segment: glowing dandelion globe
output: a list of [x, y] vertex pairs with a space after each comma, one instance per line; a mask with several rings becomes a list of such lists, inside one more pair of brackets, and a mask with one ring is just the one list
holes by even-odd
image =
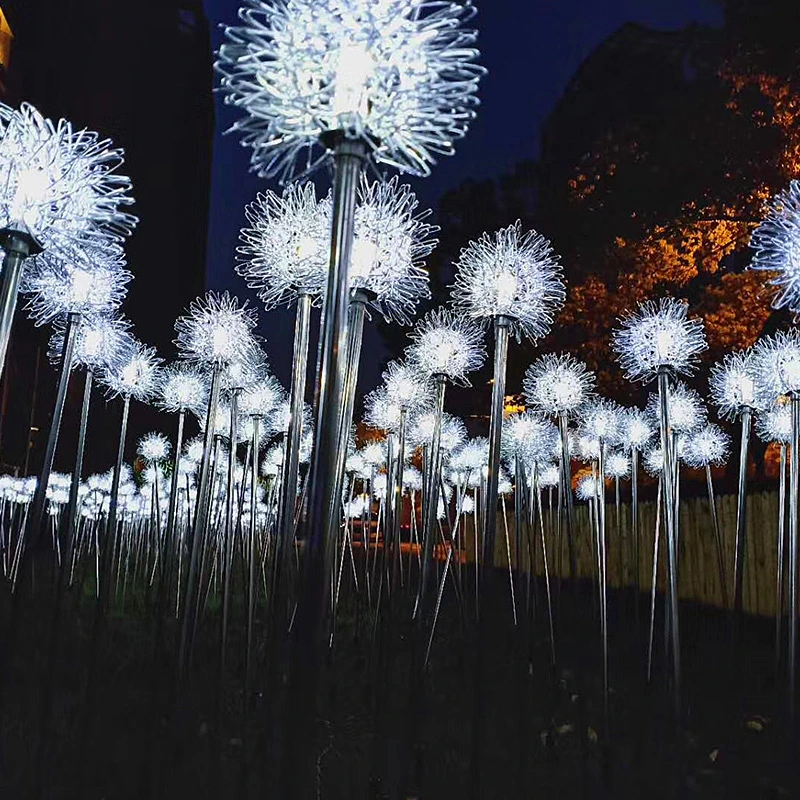
[[285, 400], [285, 392], [279, 381], [271, 375], [263, 375], [252, 385], [243, 392], [239, 402], [243, 414], [250, 416], [264, 417], [277, 408], [280, 403]]
[[630, 313], [620, 321], [620, 327], [612, 334], [612, 345], [627, 378], [631, 380], [649, 381], [655, 377], [660, 370], [666, 369], [676, 374], [686, 374], [693, 371], [698, 355], [707, 347], [701, 319], [688, 318], [688, 305], [672, 298], [663, 298], [658, 301], [648, 301], [641, 304], [636, 312]]
[[662, 473], [664, 465], [664, 457], [663, 450], [659, 447], [654, 447], [645, 452], [643, 464], [645, 470], [650, 476], [657, 477]]
[[30, 236], [44, 249], [69, 255], [79, 242], [103, 248], [114, 238], [120, 239], [130, 234], [137, 222], [134, 216], [122, 210], [133, 203], [130, 180], [119, 172], [123, 162], [123, 151], [111, 148], [111, 143], [86, 130], [75, 131], [70, 123], [62, 119], [57, 124], [45, 118], [31, 105], [24, 103], [9, 115], [6, 108], [2, 116], [7, 119], [0, 146], [0, 227]]
[[608, 444], [615, 445], [621, 441], [621, 421], [623, 409], [613, 401], [600, 398], [587, 403], [582, 412], [582, 421], [583, 429], [591, 436], [601, 442]]
[[191, 303], [188, 314], [179, 318], [175, 324], [177, 347], [182, 357], [189, 361], [222, 366], [231, 364], [247, 356], [247, 350], [252, 344], [251, 333], [256, 324], [255, 312], [225, 292], [222, 296], [210, 291], [205, 297], [199, 298]]
[[394, 0], [248, 0], [239, 13], [241, 25], [227, 28], [216, 66], [221, 75], [225, 101], [246, 113], [230, 129], [241, 135], [243, 145], [252, 148], [251, 167], [260, 175], [287, 178], [296, 170], [313, 168], [325, 157], [319, 141], [332, 131], [367, 143], [375, 160], [414, 174], [428, 175], [436, 154], [453, 154], [453, 141], [464, 136], [475, 112], [477, 83], [484, 70], [476, 64], [475, 32], [462, 26], [475, 13], [471, 3]]
[[143, 436], [139, 441], [137, 448], [137, 452], [144, 460], [147, 464], [151, 465], [165, 460], [169, 455], [171, 447], [169, 440], [162, 434], [155, 432], [151, 432]]
[[[691, 433], [706, 423], [707, 413], [704, 403], [697, 392], [682, 383], [676, 383], [668, 391], [668, 420], [671, 430], [675, 433]], [[661, 416], [661, 406], [658, 394], [651, 394], [648, 399], [647, 412], [653, 421], [660, 424]]]
[[763, 388], [768, 402], [774, 402], [783, 395], [800, 395], [800, 333], [795, 327], [785, 331], [779, 331], [773, 335], [760, 339], [753, 348], [754, 367], [759, 381]]
[[229, 392], [239, 392], [244, 391], [256, 385], [266, 373], [268, 366], [268, 361], [266, 355], [253, 337], [249, 336], [238, 343], [238, 353], [223, 365], [221, 376], [223, 389]]
[[589, 400], [595, 389], [595, 377], [584, 364], [568, 354], [548, 354], [538, 359], [526, 371], [523, 382], [523, 392], [527, 404], [534, 410], [547, 415], [557, 416], [561, 415], [572, 416]]
[[125, 297], [127, 285], [132, 278], [132, 274], [123, 268], [124, 260], [121, 255], [110, 257], [103, 251], [85, 249], [85, 254], [92, 264], [78, 265], [71, 259], [65, 259], [57, 254], [46, 251], [30, 259], [27, 264], [20, 287], [20, 293], [30, 296], [26, 308], [37, 326], [45, 324], [69, 313], [85, 315], [110, 314], [118, 309]]
[[538, 467], [538, 472], [537, 481], [540, 488], [546, 488], [555, 487], [560, 484], [560, 470], [557, 465], [549, 464]]
[[707, 466], [721, 466], [725, 464], [730, 450], [730, 437], [719, 426], [710, 423], [689, 436], [681, 454], [682, 460], [689, 466], [695, 468], [703, 468]]
[[525, 412], [508, 416], [503, 422], [501, 441], [501, 452], [506, 461], [513, 465], [517, 458], [526, 466], [548, 459], [557, 445], [558, 437], [558, 431], [551, 423], [532, 411]]
[[202, 370], [197, 366], [188, 362], [177, 362], [166, 367], [161, 374], [157, 404], [166, 412], [197, 411], [205, 405], [207, 392], [207, 380]]
[[102, 380], [112, 396], [119, 396], [145, 402], [155, 395], [158, 389], [160, 360], [157, 356], [155, 349], [147, 346], [130, 337], [117, 364], [104, 370], [102, 374]]
[[[73, 368], [81, 366], [91, 370], [113, 370], [124, 357], [131, 340], [128, 322], [121, 318], [100, 316], [82, 318], [77, 329], [72, 359]], [[66, 322], [63, 318], [54, 322], [54, 331], [48, 346], [48, 358], [53, 363], [59, 363], [63, 353]]]
[[391, 402], [384, 387], [380, 387], [367, 395], [364, 401], [365, 410], [364, 421], [371, 427], [394, 433], [399, 432], [403, 410], [399, 404]]
[[578, 434], [576, 442], [576, 448], [579, 459], [585, 463], [590, 463], [600, 458], [602, 445], [600, 439], [589, 432], [584, 431]]
[[442, 424], [440, 446], [443, 452], [452, 452], [461, 446], [467, 440], [467, 432], [465, 423], [459, 418], [448, 414], [444, 414]]
[[709, 383], [712, 400], [718, 407], [720, 416], [727, 419], [734, 419], [744, 410], [757, 411], [763, 409], [767, 403], [751, 352], [729, 353], [722, 362], [712, 367]]
[[268, 191], [257, 196], [256, 200], [245, 208], [245, 214], [250, 227], [241, 229], [236, 270], [257, 293], [267, 309], [290, 303], [300, 294], [307, 294], [317, 298], [323, 293], [327, 277], [330, 233], [330, 202], [318, 201], [313, 183], [308, 182], [303, 184], [289, 184], [281, 195]]
[[618, 479], [624, 479], [630, 476], [631, 468], [631, 461], [629, 456], [615, 451], [608, 456], [604, 464], [604, 476]]
[[428, 272], [423, 268], [423, 261], [433, 250], [438, 242], [433, 235], [439, 228], [423, 222], [430, 214], [430, 209], [417, 214], [418, 200], [408, 185], [400, 185], [396, 177], [389, 181], [377, 181], [370, 184], [363, 176], [359, 185], [349, 279], [349, 288], [364, 290], [370, 303], [386, 320], [408, 325], [420, 300], [430, 297]]
[[457, 262], [453, 296], [455, 305], [466, 315], [477, 320], [505, 317], [511, 320], [511, 327], [518, 339], [522, 335], [535, 341], [548, 334], [555, 315], [566, 300], [562, 269], [549, 241], [535, 230], [523, 234], [521, 221], [491, 235], [485, 234], [462, 250]]
[[426, 376], [443, 376], [453, 382], [468, 385], [467, 374], [477, 369], [482, 365], [485, 355], [480, 327], [467, 318], [446, 309], [440, 308], [429, 313], [419, 322], [410, 335], [412, 341], [408, 349], [408, 358], [411, 365]]
[[411, 412], [428, 405], [434, 399], [430, 381], [423, 377], [417, 370], [410, 366], [397, 361], [391, 361], [382, 375], [383, 384], [388, 402], [395, 404]]
[[655, 432], [646, 412], [636, 408], [623, 410], [620, 420], [620, 431], [622, 448], [627, 452], [633, 450], [642, 451], [653, 436]]
[[[279, 401], [268, 414], [267, 419], [267, 428], [271, 435], [281, 434], [284, 435], [288, 434], [289, 429], [292, 417], [291, 407], [289, 401], [284, 398]], [[309, 430], [311, 426], [312, 416], [311, 408], [307, 404], [303, 404], [302, 413], [301, 426], [302, 430]]]
[[578, 482], [576, 489], [576, 494], [579, 500], [586, 501], [597, 499], [599, 496], [600, 488], [599, 481], [591, 476], [583, 476]]
[[755, 251], [750, 268], [778, 273], [771, 283], [782, 288], [772, 304], [776, 309], [787, 307], [796, 314], [800, 308], [800, 236], [800, 182], [792, 180], [787, 189], [777, 195], [768, 203], [765, 218], [753, 232], [750, 241], [750, 247]]
[[790, 444], [792, 435], [791, 426], [791, 406], [788, 402], [774, 405], [771, 410], [763, 412], [757, 416], [755, 425], [757, 434], [761, 440], [768, 443], [775, 442], [782, 444]]

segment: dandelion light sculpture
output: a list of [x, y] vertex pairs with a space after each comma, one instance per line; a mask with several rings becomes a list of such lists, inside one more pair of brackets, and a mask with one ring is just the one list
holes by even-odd
[[[108, 366], [101, 375], [101, 379], [110, 397], [122, 397], [123, 406], [117, 455], [113, 473], [107, 522], [107, 534], [109, 542], [113, 541], [117, 534], [117, 513], [120, 483], [122, 474], [130, 404], [131, 399], [146, 403], [157, 392], [161, 360], [157, 356], [154, 348], [149, 348], [128, 334], [122, 347], [120, 359], [116, 364]], [[110, 552], [106, 557], [104, 574], [108, 575]], [[109, 543], [107, 550], [113, 549]]]
[[[640, 586], [639, 552], [640, 548], [639, 521], [638, 490], [639, 461], [640, 455], [645, 449], [653, 436], [654, 432], [645, 412], [636, 408], [629, 408], [623, 414], [620, 421], [621, 442], [623, 451], [630, 454], [631, 492], [631, 542], [633, 554], [635, 596], [639, 598]], [[638, 617], [639, 605], [637, 601], [635, 608]]]
[[777, 443], [780, 451], [779, 462], [779, 503], [776, 545], [777, 560], [775, 593], [776, 601], [776, 615], [775, 658], [776, 672], [780, 669], [783, 643], [782, 634], [784, 611], [784, 585], [786, 578], [786, 566], [785, 562], [786, 546], [786, 463], [787, 448], [792, 438], [792, 404], [782, 397], [771, 409], [763, 412], [757, 416], [755, 428], [760, 439], [768, 444]]
[[689, 318], [687, 305], [672, 298], [662, 298], [659, 302], [647, 301], [620, 321], [620, 327], [612, 334], [612, 345], [625, 374], [630, 380], [647, 382], [657, 378], [658, 383], [661, 447], [666, 465], [661, 474], [663, 484], [667, 539], [668, 582], [672, 647], [672, 659], [676, 715], [680, 717], [680, 649], [677, 584], [678, 559], [675, 518], [675, 492], [673, 482], [673, 451], [671, 437], [671, 423], [668, 392], [670, 375], [686, 374], [692, 371], [699, 355], [706, 346], [702, 322], [698, 319]]
[[465, 315], [483, 323], [491, 321], [494, 329], [495, 347], [490, 423], [490, 450], [486, 513], [484, 517], [484, 571], [487, 578], [491, 572], [497, 519], [498, 481], [509, 333], [513, 332], [518, 340], [522, 335], [535, 342], [549, 332], [555, 315], [566, 300], [562, 269], [549, 241], [535, 230], [523, 233], [521, 221], [490, 236], [486, 234], [463, 249], [457, 262], [453, 299], [455, 304]]
[[429, 313], [417, 324], [410, 335], [412, 340], [407, 351], [409, 364], [424, 377], [433, 379], [435, 390], [433, 428], [429, 447], [427, 492], [424, 500], [425, 510], [423, 534], [423, 557], [422, 574], [418, 588], [416, 614], [423, 599], [427, 582], [433, 545], [433, 531], [436, 521], [436, 499], [438, 495], [438, 476], [441, 471], [441, 454], [442, 424], [446, 381], [468, 385], [467, 375], [481, 366], [485, 355], [480, 327], [467, 318], [441, 307]]
[[798, 564], [798, 483], [800, 479], [800, 461], [797, 456], [800, 445], [800, 331], [794, 328], [760, 339], [753, 348], [754, 367], [768, 402], [772, 404], [788, 396], [790, 402], [791, 428], [789, 447], [789, 630], [788, 698], [790, 718], [794, 719], [796, 708], [795, 698], [798, 596], [797, 576]]
[[[332, 149], [335, 172], [333, 191], [329, 279], [323, 309], [316, 446], [312, 467], [306, 555], [307, 597], [297, 608], [301, 620], [308, 614], [310, 623], [301, 630], [318, 630], [327, 574], [328, 537], [331, 508], [338, 508], [339, 438], [348, 297], [356, 189], [363, 162], [369, 158], [418, 174], [427, 174], [435, 154], [451, 154], [454, 140], [464, 135], [473, 116], [476, 88], [483, 70], [476, 64], [475, 32], [462, 26], [474, 13], [471, 4], [421, 2], [410, 5], [403, 0], [375, 3], [364, 0], [249, 0], [240, 13], [241, 25], [227, 29], [217, 64], [226, 101], [246, 113], [232, 128], [241, 134], [243, 143], [253, 149], [251, 165], [260, 175], [287, 178], [299, 169], [314, 168]], [[298, 676], [293, 683], [298, 694], [309, 689]], [[310, 781], [311, 770], [293, 771]]]
[[800, 310], [800, 182], [792, 180], [787, 189], [775, 196], [767, 205], [765, 217], [752, 233], [749, 246], [755, 251], [750, 265], [751, 269], [768, 271], [777, 275], [770, 282], [781, 288], [772, 305], [777, 309], [786, 307], [796, 314]]
[[727, 355], [723, 362], [712, 367], [709, 382], [712, 400], [717, 406], [721, 417], [731, 419], [739, 418], [741, 426], [738, 481], [738, 494], [734, 568], [733, 609], [738, 614], [742, 613], [743, 595], [743, 578], [747, 531], [746, 513], [747, 488], [746, 483], [749, 446], [753, 413], [765, 407], [765, 397], [754, 366], [752, 353], [746, 351]]
[[288, 184], [281, 195], [267, 191], [244, 209], [249, 226], [240, 232], [239, 261], [237, 270], [257, 293], [267, 309], [297, 301], [293, 350], [290, 401], [290, 424], [287, 441], [287, 456], [283, 462], [283, 469], [278, 528], [281, 544], [293, 536], [294, 516], [284, 511], [293, 506], [297, 492], [300, 444], [302, 437], [302, 407], [305, 400], [311, 313], [312, 304], [320, 299], [325, 290], [329, 257], [330, 219], [330, 202], [317, 200], [313, 182]]
[[[358, 373], [360, 363], [364, 320], [368, 305], [375, 309], [388, 321], [409, 324], [419, 302], [429, 296], [427, 271], [422, 267], [422, 260], [432, 252], [438, 241], [432, 235], [439, 229], [424, 222], [431, 211], [418, 212], [418, 201], [408, 185], [400, 185], [396, 177], [391, 180], [369, 183], [364, 177], [359, 184], [351, 262], [348, 275], [350, 290], [348, 308], [346, 370], [342, 395], [342, 415], [340, 421], [339, 461], [337, 469], [337, 497], [340, 492], [346, 449], [345, 432], [349, 430], [352, 421]], [[330, 538], [339, 527], [338, 508], [329, 518], [326, 538]]]
[[[119, 250], [109, 252], [87, 244], [79, 249], [73, 244], [73, 256], [65, 259], [56, 251], [46, 251], [30, 259], [20, 286], [20, 292], [28, 297], [27, 310], [37, 326], [64, 318], [66, 322], [63, 332], [63, 347], [60, 358], [60, 373], [49, 433], [36, 494], [32, 506], [29, 522], [35, 535], [39, 533], [45, 510], [45, 494], [56, 451], [71, 372], [78, 325], [83, 317], [112, 315], [118, 308], [126, 295], [126, 286], [132, 277], [124, 268], [124, 261]], [[80, 259], [82, 266], [75, 266], [75, 259]]]
[[[570, 566], [570, 574], [573, 579], [577, 576], [577, 556], [574, 543], [575, 524], [571, 483], [571, 466], [569, 454], [569, 421], [593, 395], [596, 383], [595, 375], [583, 364], [567, 353], [543, 355], [526, 370], [523, 382], [523, 393], [527, 404], [534, 410], [557, 419], [561, 438], [559, 459], [562, 475], [560, 483], [563, 505], [566, 510], [567, 547]], [[561, 557], [561, 548], [559, 543], [559, 564]]]
[[183, 444], [186, 411], [197, 412], [205, 405], [207, 386], [207, 379], [201, 367], [190, 362], [175, 362], [164, 369], [161, 375], [156, 401], [159, 408], [170, 413], [178, 413], [178, 424], [173, 459], [165, 541], [166, 553], [172, 553], [174, 548], [174, 535], [177, 512], [179, 480], [181, 473], [181, 456]]
[[724, 607], [728, 608], [728, 594], [726, 582], [721, 528], [719, 522], [711, 470], [711, 466], [721, 466], [726, 463], [730, 449], [730, 437], [719, 426], [709, 423], [690, 435], [683, 456], [688, 467], [705, 470], [708, 497], [712, 515], [717, 555], [718, 574]]
[[111, 147], [110, 142], [87, 130], [75, 131], [65, 119], [55, 123], [45, 118], [31, 105], [25, 103], [12, 113], [5, 105], [0, 111], [0, 126], [4, 127], [0, 149], [0, 237], [5, 254], [3, 269], [0, 275], [0, 373], [2, 373], [24, 261], [30, 255], [42, 249], [66, 255], [87, 244], [104, 248], [130, 234], [138, 220], [122, 208], [133, 203], [130, 180], [119, 172], [123, 159], [122, 151]]

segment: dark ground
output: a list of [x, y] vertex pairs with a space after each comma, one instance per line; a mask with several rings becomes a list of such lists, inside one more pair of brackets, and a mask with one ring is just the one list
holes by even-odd
[[[512, 625], [506, 579], [498, 571], [488, 616], [491, 621], [486, 649], [485, 737], [481, 753], [481, 791], [484, 798], [792, 798], [799, 797], [796, 770], [798, 747], [788, 745], [782, 712], [785, 680], [775, 683], [773, 624], [767, 620], [746, 620], [738, 650], [732, 650], [726, 617], [714, 609], [681, 605], [685, 713], [681, 732], [675, 737], [671, 700], [664, 681], [663, 612], [659, 598], [653, 683], [645, 685], [646, 601], [643, 595], [637, 627], [631, 595], [610, 596], [610, 725], [604, 730], [599, 649], [593, 588], [564, 585], [556, 622], [558, 668], [550, 668], [547, 629], [540, 599], [532, 637]], [[265, 690], [262, 647], [248, 723], [243, 719], [243, 614], [236, 608], [220, 722], [217, 726], [218, 642], [217, 609], [209, 607], [200, 631], [188, 699], [180, 706], [177, 727], [170, 725], [170, 663], [176, 631], [171, 626], [162, 633], [166, 648], [153, 648], [155, 628], [144, 605], [129, 596], [124, 613], [112, 612], [99, 652], [96, 693], [85, 690], [93, 618], [91, 586], [79, 604], [71, 597], [64, 618], [49, 757], [37, 757], [51, 606], [40, 580], [35, 592], [26, 593], [17, 643], [3, 689], [1, 798], [33, 798], [34, 774], [40, 777], [43, 798], [129, 798], [284, 797], [275, 790], [282, 737], [268, 734], [275, 691]], [[473, 624], [459, 621], [458, 604], [449, 588], [420, 699], [422, 714], [417, 748], [413, 747], [415, 715], [410, 699], [411, 626], [397, 622], [382, 664], [362, 632], [369, 629], [350, 599], [341, 612], [336, 644], [324, 672], [319, 740], [315, 747], [320, 798], [472, 798], [473, 652]], [[408, 598], [403, 598], [404, 619], [408, 619]], [[4, 596], [5, 621], [11, 604]]]

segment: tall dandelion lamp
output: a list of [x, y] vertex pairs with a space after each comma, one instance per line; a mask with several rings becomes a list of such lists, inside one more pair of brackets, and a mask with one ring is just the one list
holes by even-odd
[[774, 403], [786, 397], [790, 400], [791, 425], [789, 441], [789, 538], [788, 542], [789, 570], [788, 591], [789, 595], [788, 687], [789, 712], [793, 722], [796, 715], [795, 700], [798, 597], [798, 500], [798, 485], [800, 481], [800, 460], [797, 455], [800, 444], [800, 332], [796, 327], [761, 339], [754, 347], [753, 354], [756, 372], [766, 394], [767, 402]]
[[299, 473], [301, 443], [303, 435], [303, 405], [305, 401], [311, 314], [312, 305], [320, 300], [325, 291], [327, 276], [330, 229], [329, 203], [317, 199], [313, 182], [288, 184], [281, 195], [270, 191], [261, 194], [244, 209], [249, 226], [241, 231], [237, 270], [257, 293], [267, 310], [296, 301], [289, 421], [286, 450], [282, 464], [281, 497], [279, 507], [278, 529], [281, 546], [292, 538]]
[[655, 379], [658, 385], [660, 434], [664, 465], [662, 472], [666, 529], [671, 648], [673, 672], [673, 694], [677, 718], [680, 717], [681, 669], [677, 580], [678, 554], [676, 536], [672, 437], [669, 420], [668, 398], [671, 377], [691, 372], [700, 352], [707, 348], [702, 323], [699, 319], [688, 318], [688, 305], [672, 298], [662, 298], [659, 302], [649, 301], [641, 304], [637, 310], [627, 315], [612, 335], [612, 344], [627, 379], [649, 382]]
[[[175, 320], [176, 342], [179, 353], [184, 360], [210, 370], [211, 374], [206, 419], [216, 420], [223, 372], [229, 366], [241, 360], [252, 343], [252, 332], [256, 323], [255, 312], [225, 292], [220, 295], [210, 292], [190, 304], [187, 314]], [[183, 615], [180, 639], [179, 674], [183, 674], [187, 664], [189, 642], [193, 640], [199, 560], [203, 537], [207, 522], [211, 492], [211, 463], [215, 426], [209, 423], [205, 426], [202, 460], [200, 465], [188, 571], [185, 585]]]
[[[525, 401], [532, 410], [557, 419], [560, 437], [559, 460], [561, 473], [560, 490], [566, 515], [567, 543], [570, 566], [570, 575], [574, 580], [577, 576], [577, 555], [574, 539], [575, 531], [568, 422], [577, 416], [584, 405], [594, 394], [597, 379], [587, 366], [567, 353], [559, 354], [548, 354], [538, 359], [526, 371], [523, 381], [523, 390]], [[558, 545], [559, 564], [561, 555], [561, 539]]]
[[84, 248], [72, 258], [65, 259], [51, 251], [46, 251], [31, 259], [20, 286], [20, 293], [28, 296], [27, 311], [38, 326], [64, 319], [63, 347], [60, 357], [60, 375], [44, 459], [29, 521], [33, 534], [38, 534], [44, 514], [47, 489], [58, 442], [70, 375], [74, 365], [74, 352], [81, 320], [112, 315], [120, 306], [127, 292], [126, 286], [133, 276], [125, 268], [121, 253], [89, 246]]
[[721, 417], [732, 420], [739, 419], [741, 426], [740, 451], [738, 479], [737, 516], [735, 547], [733, 598], [733, 609], [738, 614], [742, 613], [744, 559], [746, 551], [746, 534], [747, 468], [753, 413], [765, 409], [766, 402], [750, 352], [728, 354], [723, 361], [712, 368], [709, 382], [712, 400], [717, 406]]
[[130, 180], [119, 172], [123, 162], [123, 150], [112, 148], [110, 142], [87, 130], [75, 131], [70, 123], [63, 119], [55, 123], [45, 118], [30, 104], [24, 103], [17, 111], [0, 105], [0, 242], [5, 254], [0, 280], [0, 375], [3, 370], [24, 263], [29, 256], [43, 250], [68, 257], [86, 244], [105, 248], [128, 237], [138, 220], [122, 208], [133, 203]]
[[432, 379], [434, 384], [434, 423], [429, 452], [424, 508], [422, 569], [418, 589], [415, 611], [416, 618], [421, 619], [421, 606], [428, 584], [433, 544], [433, 534], [436, 524], [441, 467], [442, 424], [444, 411], [445, 390], [448, 381], [469, 386], [466, 375], [480, 368], [485, 356], [482, 340], [483, 334], [481, 327], [467, 317], [446, 309], [439, 308], [431, 312], [422, 319], [410, 334], [412, 341], [407, 350], [408, 363], [425, 378]]
[[509, 335], [513, 334], [518, 340], [523, 336], [535, 342], [549, 333], [555, 315], [565, 301], [565, 289], [560, 265], [549, 241], [536, 231], [523, 232], [520, 221], [491, 235], [486, 234], [463, 249], [457, 262], [453, 298], [456, 305], [465, 315], [482, 323], [490, 320], [494, 331], [494, 378], [492, 390], [489, 444], [489, 469], [484, 517], [483, 564], [486, 577], [492, 572], [497, 519], [498, 484]]
[[338, 442], [344, 374], [348, 297], [358, 180], [365, 161], [392, 166], [414, 175], [427, 175], [437, 154], [452, 154], [454, 141], [464, 135], [474, 115], [477, 85], [484, 69], [477, 65], [476, 32], [462, 26], [475, 14], [471, 3], [344, 0], [249, 0], [239, 13], [241, 24], [227, 29], [216, 67], [222, 74], [222, 91], [227, 102], [245, 112], [232, 128], [252, 150], [251, 165], [260, 176], [287, 179], [298, 171], [308, 171], [332, 158], [334, 165], [329, 271], [323, 310], [316, 443], [312, 464], [306, 556], [309, 597], [297, 607], [301, 624], [308, 614], [308, 630], [319, 636], [329, 542], [325, 540], [328, 514], [337, 503]]

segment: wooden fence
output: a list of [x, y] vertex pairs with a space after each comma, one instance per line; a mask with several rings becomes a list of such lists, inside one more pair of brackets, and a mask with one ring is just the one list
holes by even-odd
[[[743, 578], [743, 605], [748, 613], [774, 616], [776, 588], [778, 493], [756, 493], [747, 498], [747, 542]], [[679, 597], [722, 607], [723, 595], [718, 576], [717, 555], [710, 504], [707, 499], [691, 499], [680, 504], [679, 553]], [[634, 585], [634, 563], [630, 504], [621, 504], [618, 520], [614, 502], [606, 505], [606, 530], [608, 583], [610, 588]], [[639, 503], [639, 583], [642, 591], [648, 591], [651, 585], [655, 523], [655, 502]], [[588, 504], [575, 503], [577, 561], [579, 577], [596, 576], [596, 543], [590, 532]], [[722, 534], [728, 599], [732, 597], [735, 528], [736, 524], [736, 495], [717, 497], [717, 507]], [[557, 553], [556, 508], [551, 512], [545, 494], [543, 515], [550, 576], [569, 575], [565, 532], [562, 538], [561, 556]], [[499, 567], [507, 567], [506, 529], [511, 549], [513, 564], [517, 563], [513, 507], [509, 503], [505, 513], [499, 512], [494, 564]], [[534, 563], [536, 574], [544, 574], [539, 523], [532, 527], [523, 526], [521, 541], [522, 569], [527, 570], [529, 562], [528, 535], [535, 536]], [[659, 545], [658, 590], [664, 588], [666, 557], [662, 522]], [[466, 528], [464, 546], [470, 561], [474, 550], [474, 528], [470, 521]]]

